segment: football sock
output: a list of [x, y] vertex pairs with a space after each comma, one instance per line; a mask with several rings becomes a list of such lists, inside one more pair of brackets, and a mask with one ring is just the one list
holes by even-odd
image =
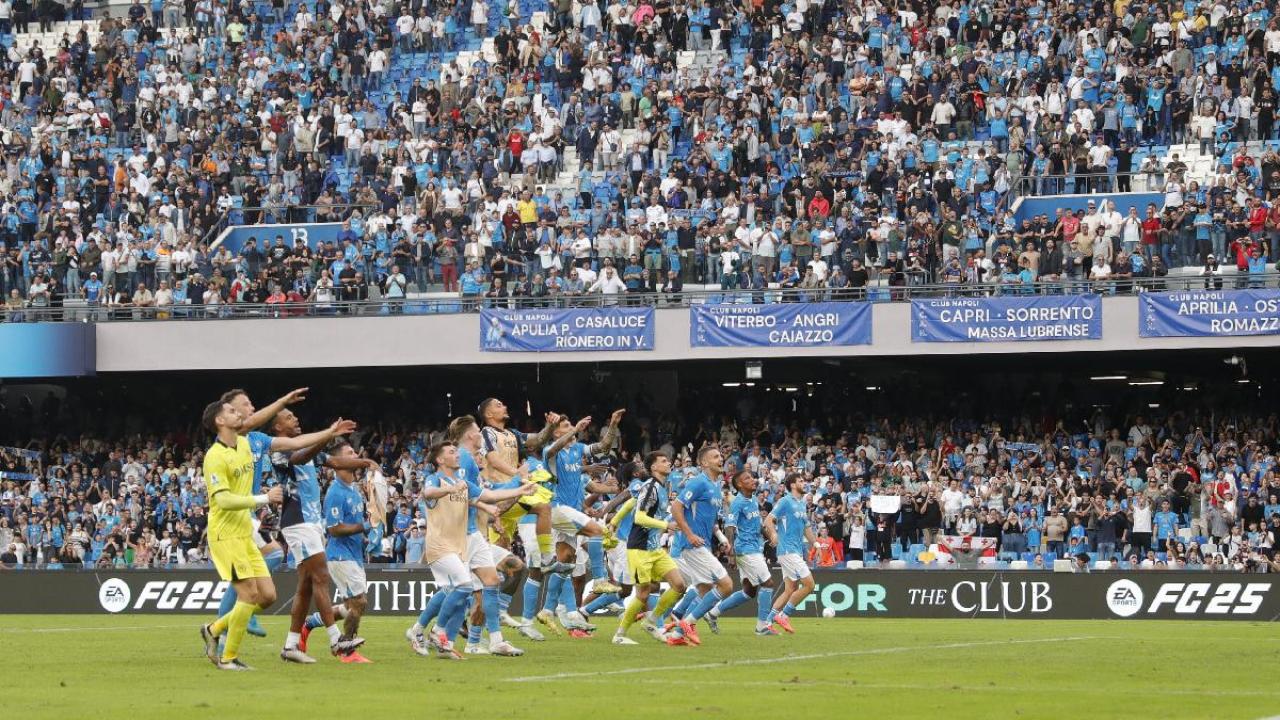
[[500, 611], [499, 589], [495, 586], [485, 586], [482, 591], [482, 604], [485, 617], [485, 628], [491, 633], [501, 631], [500, 620]]
[[695, 587], [691, 587], [686, 590], [684, 595], [670, 612], [675, 618], [682, 618], [687, 612], [691, 606], [693, 606], [700, 596]]
[[224, 632], [227, 624], [221, 621], [227, 618], [237, 603], [238, 599], [238, 595], [233, 585], [228, 584], [227, 588], [220, 602], [217, 613], [218, 619], [214, 624], [214, 631], [216, 635], [220, 635]]
[[421, 632], [430, 625], [431, 621], [435, 619], [440, 615], [442, 607], [448, 596], [448, 591], [445, 589], [437, 588], [420, 615], [417, 622], [414, 627], [415, 632]]
[[758, 626], [768, 624], [771, 618], [772, 610], [773, 588], [766, 587], [762, 587], [758, 589], [757, 600], [757, 616]]
[[[227, 631], [231, 618], [231, 609], [227, 612], [218, 617], [210, 626], [211, 631], [215, 637], [220, 637]], [[234, 603], [232, 609], [234, 611]]]
[[576, 612], [578, 608], [577, 590], [571, 577], [565, 577], [562, 582], [560, 603], [563, 604], [567, 613]]
[[620, 600], [619, 596], [614, 593], [607, 593], [596, 598], [586, 605], [583, 609], [586, 614], [591, 614], [598, 610], [608, 606]]
[[257, 606], [249, 603], [238, 601], [231, 612], [227, 628], [227, 638], [222, 657], [223, 661], [228, 661], [238, 657], [238, 650], [247, 629], [249, 618], [257, 611]]
[[634, 624], [637, 616], [641, 613], [644, 608], [644, 603], [637, 598], [631, 598], [627, 603], [619, 624], [619, 630], [624, 632]]
[[562, 589], [562, 585], [565, 579], [564, 575], [558, 573], [554, 573], [547, 579], [547, 591], [542, 610], [554, 611], [556, 605], [560, 600]]
[[532, 619], [536, 613], [538, 597], [541, 590], [542, 585], [541, 581], [530, 577], [525, 582], [522, 592], [522, 616], [526, 619]]
[[607, 573], [605, 561], [605, 553], [603, 547], [603, 537], [588, 537], [586, 541], [586, 546], [588, 553], [589, 565], [592, 578], [596, 580], [607, 579]]
[[449, 593], [440, 611], [440, 620], [443, 625], [446, 639], [450, 642], [456, 637], [465, 618], [467, 606], [471, 593], [470, 588], [452, 588]]
[[[324, 626], [319, 611], [309, 614], [304, 621], [304, 626], [313, 630]], [[333, 611], [335, 619], [344, 619], [348, 616], [349, 611], [344, 604], [333, 605]]]
[[688, 614], [683, 618], [691, 622], [695, 622], [719, 603], [723, 598], [720, 592], [717, 588], [712, 588], [709, 592], [705, 594]]
[[710, 616], [717, 617], [727, 611], [744, 603], [748, 600], [748, 596], [741, 589], [722, 599], [714, 608], [709, 611]]
[[660, 597], [653, 611], [654, 616], [660, 622], [662, 618], [670, 612], [673, 607], [681, 598], [680, 593], [672, 588], [668, 588]]

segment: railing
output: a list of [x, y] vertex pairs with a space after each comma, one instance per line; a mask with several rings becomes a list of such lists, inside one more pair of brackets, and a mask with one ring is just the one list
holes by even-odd
[[679, 290], [606, 295], [592, 294], [537, 296], [507, 295], [503, 296], [423, 294], [402, 298], [382, 298], [354, 301], [313, 301], [301, 303], [234, 303], [211, 305], [186, 304], [161, 307], [147, 307], [90, 305], [82, 300], [68, 301], [61, 308], [35, 307], [7, 311], [2, 318], [8, 322], [72, 322], [200, 320], [330, 317], [413, 314], [451, 314], [477, 312], [481, 308], [525, 309], [554, 308], [631, 307], [685, 308], [699, 304], [762, 304], [808, 302], [901, 302], [924, 298], [959, 298], [1078, 294], [1126, 295], [1137, 292], [1280, 288], [1280, 271], [1262, 274], [1240, 273], [1208, 277], [1190, 274], [1107, 280], [1069, 279], [1028, 283], [925, 283], [921, 275], [908, 275], [907, 285], [892, 285], [882, 279], [866, 287], [798, 289], [771, 287], [764, 289], [723, 289], [700, 287]]
[[1164, 169], [1156, 171], [1135, 171], [1123, 173], [1078, 173], [1062, 175], [1025, 175], [1018, 178], [1012, 189], [1014, 195], [1024, 197], [1036, 197], [1068, 194], [1109, 193], [1120, 192], [1119, 186], [1124, 184], [1121, 180], [1128, 180], [1127, 192], [1164, 192], [1164, 180], [1170, 173]]

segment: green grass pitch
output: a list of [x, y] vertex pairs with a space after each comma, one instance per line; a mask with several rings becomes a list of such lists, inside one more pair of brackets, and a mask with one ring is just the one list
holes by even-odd
[[413, 655], [402, 635], [411, 619], [385, 616], [366, 619], [362, 629], [371, 665], [342, 665], [323, 652], [311, 652], [320, 662], [311, 666], [284, 665], [277, 657], [287, 620], [267, 617], [268, 639], [247, 638], [241, 656], [258, 670], [252, 673], [217, 672], [203, 656], [198, 636], [199, 618], [191, 616], [8, 616], [0, 617], [0, 672], [5, 717], [107, 720], [111, 718], [455, 718], [783, 718], [1062, 718], [1263, 718], [1280, 714], [1280, 686], [1273, 677], [1280, 658], [1280, 635], [1272, 623], [1199, 622], [796, 619], [796, 636], [754, 637], [750, 620], [724, 620], [720, 636], [701, 626], [702, 647], [673, 649], [655, 643], [636, 626], [630, 635], [642, 644], [624, 648], [609, 643], [614, 621], [601, 617], [597, 636], [587, 639], [554, 638], [538, 644], [507, 634], [528, 652], [523, 658], [475, 657], [454, 663]]

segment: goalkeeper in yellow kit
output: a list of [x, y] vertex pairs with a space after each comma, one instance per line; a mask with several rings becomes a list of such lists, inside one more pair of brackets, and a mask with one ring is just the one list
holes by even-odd
[[[238, 601], [230, 612], [200, 629], [206, 654], [217, 668], [227, 670], [247, 670], [252, 669], [238, 659], [238, 651], [252, 615], [276, 602], [276, 590], [263, 557], [253, 541], [252, 511], [265, 505], [282, 503], [283, 492], [279, 485], [260, 495], [253, 495], [254, 462], [248, 439], [237, 433], [245, 418], [229, 403], [217, 401], [207, 406], [202, 416], [202, 425], [218, 437], [204, 457], [203, 473], [209, 497], [209, 516], [207, 532], [210, 554], [221, 579], [230, 582], [238, 594]], [[224, 650], [219, 657], [218, 640], [223, 633], [227, 634]]]

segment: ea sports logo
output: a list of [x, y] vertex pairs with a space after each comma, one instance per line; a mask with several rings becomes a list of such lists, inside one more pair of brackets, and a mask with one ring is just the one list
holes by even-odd
[[1115, 615], [1122, 617], [1129, 617], [1139, 613], [1143, 605], [1143, 593], [1138, 584], [1131, 580], [1123, 579], [1112, 583], [1107, 591], [1106, 599], [1108, 607]]
[[128, 608], [131, 598], [131, 592], [127, 583], [119, 578], [109, 578], [99, 588], [99, 601], [104, 610], [111, 613], [118, 613]]

